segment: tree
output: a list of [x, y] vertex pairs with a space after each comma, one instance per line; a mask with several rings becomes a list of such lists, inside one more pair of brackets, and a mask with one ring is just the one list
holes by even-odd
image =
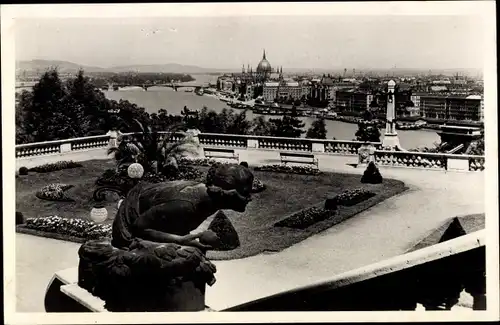
[[75, 100], [69, 95], [60, 78], [57, 69], [51, 69], [43, 74], [39, 81], [34, 85], [31, 96], [24, 95], [19, 104], [19, 111], [18, 118], [24, 118], [23, 124], [24, 134], [31, 134], [32, 141], [39, 142], [60, 139], [84, 136], [86, 129], [86, 125], [84, 107]]
[[319, 118], [321, 119], [316, 119], [308, 130], [305, 138], [322, 139], [326, 139], [326, 135], [327, 133], [325, 121], [323, 118]]
[[250, 134], [250, 130], [252, 126], [251, 122], [249, 121], [248, 120], [246, 114], [247, 110], [245, 110], [237, 114], [232, 115], [232, 119], [228, 125], [226, 130], [225, 131], [226, 134], [235, 134], [246, 135]]
[[251, 122], [251, 130], [250, 128], [249, 134], [260, 136], [270, 136], [272, 131], [273, 125], [272, 123], [266, 120], [264, 116], [261, 115], [257, 117]]
[[302, 128], [306, 125], [298, 117], [297, 110], [295, 106], [294, 106], [290, 115], [285, 115], [280, 119], [270, 119], [269, 122], [272, 123], [271, 132], [270, 136], [283, 137], [288, 137], [297, 138], [301, 136], [305, 132]]
[[362, 116], [363, 120], [358, 123], [358, 129], [355, 134], [357, 141], [368, 142], [380, 142], [380, 137], [381, 135], [377, 125], [376, 121], [372, 121], [373, 117], [372, 113], [367, 109]]
[[68, 80], [66, 87], [67, 87], [67, 94], [75, 104], [80, 106], [83, 110], [84, 120], [81, 121], [81, 126], [83, 134], [87, 134], [91, 131], [100, 130], [105, 134], [105, 129], [109, 129], [110, 114], [108, 113], [108, 109], [111, 109], [110, 101], [106, 99], [103, 93], [92, 83], [88, 77], [84, 76], [84, 70], [79, 70], [75, 78]]

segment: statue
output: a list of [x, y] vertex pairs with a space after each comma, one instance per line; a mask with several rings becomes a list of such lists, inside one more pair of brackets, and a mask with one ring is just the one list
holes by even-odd
[[243, 212], [250, 201], [254, 176], [247, 167], [239, 165], [227, 165], [217, 164], [209, 169], [205, 183], [190, 181], [176, 181], [153, 184], [141, 182], [131, 189], [120, 206], [114, 220], [111, 241], [89, 241], [80, 247], [79, 285], [105, 301], [107, 310], [124, 312], [131, 311], [195, 311], [204, 309], [205, 284], [212, 285], [215, 281], [215, 267], [205, 256], [206, 251], [220, 245], [218, 236], [212, 230], [191, 234], [204, 221], [219, 210], [228, 209]]

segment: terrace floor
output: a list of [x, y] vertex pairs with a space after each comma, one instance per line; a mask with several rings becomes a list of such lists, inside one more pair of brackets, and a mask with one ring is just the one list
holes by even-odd
[[[238, 260], [214, 261], [217, 267], [217, 283], [207, 289], [206, 304], [218, 310], [281, 291], [313, 283], [356, 268], [402, 254], [430, 232], [451, 217], [484, 212], [484, 173], [476, 172], [463, 173], [399, 168], [382, 168], [379, 169], [384, 177], [397, 179], [405, 182], [410, 189], [397, 196], [392, 197], [350, 219], [278, 253], [259, 255]], [[51, 277], [56, 271], [77, 266], [77, 244], [17, 234], [16, 239], [16, 276], [17, 312], [43, 312], [44, 291]], [[357, 161], [357, 156], [341, 156], [319, 155], [319, 169], [336, 172], [362, 174], [363, 169], [349, 166]], [[241, 150], [239, 160], [246, 160], [251, 165], [279, 163], [279, 153], [275, 151]], [[67, 274], [76, 281], [77, 274], [75, 269]]]

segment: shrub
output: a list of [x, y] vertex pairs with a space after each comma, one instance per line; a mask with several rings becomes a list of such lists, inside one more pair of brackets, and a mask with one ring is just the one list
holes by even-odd
[[338, 205], [347, 206], [352, 206], [368, 199], [376, 195], [375, 193], [362, 189], [356, 189], [354, 190], [347, 190], [339, 194], [333, 198], [330, 204], [335, 203]]
[[378, 169], [373, 161], [371, 162], [370, 162], [365, 170], [361, 179], [361, 183], [379, 184], [382, 183], [383, 179]]
[[19, 175], [28, 175], [28, 168], [24, 167], [20, 167], [19, 170]]
[[335, 210], [329, 210], [319, 207], [311, 207], [300, 211], [274, 224], [275, 227], [283, 227], [299, 229], [304, 229], [316, 223], [327, 219], [335, 215]]
[[259, 193], [265, 190], [266, 189], [266, 185], [260, 180], [256, 178], [254, 178], [252, 186], [252, 193]]
[[54, 201], [74, 201], [66, 195], [65, 191], [74, 186], [72, 185], [58, 183], [54, 183], [43, 187], [43, 188], [36, 193], [36, 197], [40, 199]]
[[26, 219], [25, 227], [27, 228], [45, 232], [52, 233], [80, 238], [87, 240], [94, 239], [99, 239], [111, 236], [111, 225], [105, 224], [97, 224], [92, 221], [75, 218], [71, 219], [57, 216], [49, 216], [47, 217], [30, 218]]
[[[214, 218], [207, 229], [212, 231], [219, 237], [218, 244], [214, 245], [214, 250], [222, 251], [226, 251], [235, 249], [240, 246], [240, 243], [238, 234], [228, 217], [227, 217], [223, 211], [219, 211]], [[200, 241], [201, 243], [210, 244], [201, 236]]]
[[337, 203], [335, 199], [333, 198], [328, 198], [330, 199], [326, 199], [325, 202], [324, 209], [327, 210], [336, 210], [337, 208]]
[[73, 161], [58, 161], [60, 162], [46, 164], [39, 166], [34, 167], [28, 170], [31, 171], [41, 173], [45, 173], [62, 170], [66, 169], [77, 168], [82, 167], [83, 165], [79, 163], [77, 163]]
[[24, 217], [22, 212], [20, 212], [16, 211], [16, 225], [23, 224], [24, 222]]
[[283, 173], [294, 174], [311, 175], [318, 175], [322, 173], [317, 168], [310, 166], [296, 166], [282, 165], [276, 164], [274, 165], [267, 165], [259, 166], [255, 167], [255, 171], [260, 171], [272, 172]]

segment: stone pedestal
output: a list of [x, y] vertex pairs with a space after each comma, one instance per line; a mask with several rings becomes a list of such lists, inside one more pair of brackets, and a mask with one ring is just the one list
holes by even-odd
[[324, 153], [325, 152], [325, 148], [324, 143], [317, 143], [313, 142], [312, 145], [312, 152]]
[[357, 167], [365, 167], [369, 164], [368, 163], [375, 160], [374, 153], [375, 155], [375, 147], [367, 142], [367, 144], [360, 145], [362, 146], [358, 149], [358, 162]]
[[247, 139], [247, 148], [259, 148], [258, 140], [256, 139]]
[[60, 145], [60, 151], [61, 153], [70, 152], [72, 151], [71, 147], [71, 143], [65, 143]]
[[386, 133], [384, 136], [382, 143], [382, 148], [385, 150], [389, 149], [391, 150], [395, 150], [395, 149], [400, 147], [399, 139], [397, 133], [393, 132], [395, 133]]
[[209, 262], [201, 251], [191, 247], [185, 247], [174, 244], [163, 244], [140, 240], [132, 244], [129, 250], [124, 250], [113, 247], [108, 239], [89, 241], [82, 245], [79, 251], [78, 286], [104, 301], [106, 310], [113, 312], [158, 312], [181, 311], [203, 311], [205, 307], [205, 292], [206, 284], [212, 285], [214, 281], [215, 266]]

